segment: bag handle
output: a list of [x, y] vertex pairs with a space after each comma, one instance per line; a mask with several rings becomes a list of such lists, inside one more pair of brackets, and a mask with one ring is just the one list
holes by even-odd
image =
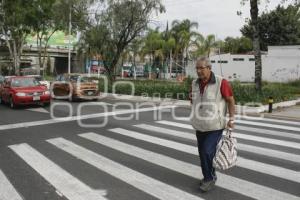
[[227, 129], [226, 133], [226, 137], [227, 136], [231, 138], [232, 137], [232, 133], [233, 129], [231, 128], [227, 128], [226, 131]]

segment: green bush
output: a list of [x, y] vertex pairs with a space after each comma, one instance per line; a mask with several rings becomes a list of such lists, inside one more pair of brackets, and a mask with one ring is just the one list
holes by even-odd
[[[300, 81], [297, 81], [283, 84], [277, 83], [272, 83], [264, 82], [263, 87], [261, 93], [257, 93], [255, 89], [255, 85], [251, 83], [247, 84], [243, 84], [234, 80], [231, 84], [236, 102], [242, 105], [253, 101], [253, 106], [259, 105], [259, 103], [266, 104], [268, 103], [268, 98], [273, 96], [274, 103], [298, 98], [300, 95]], [[146, 93], [150, 97], [159, 97], [163, 98], [170, 97], [174, 99], [188, 100], [190, 87], [193, 79], [189, 77], [184, 80], [184, 82], [180, 83], [172, 81], [160, 80], [127, 80], [124, 82], [130, 82], [134, 84], [134, 95], [139, 96], [145, 96]], [[118, 84], [115, 89], [117, 94], [131, 94], [131, 88], [129, 84]], [[103, 81], [104, 80], [100, 79], [99, 84], [100, 91], [104, 91], [104, 86]], [[108, 92], [112, 93], [112, 88], [110, 84], [108, 87]]]
[[[159, 97], [163, 98], [170, 97], [174, 99], [179, 99], [184, 100], [188, 98], [189, 85], [185, 82], [181, 83], [174, 82], [161, 80], [132, 80], [130, 81], [126, 81], [133, 83], [134, 87], [134, 95], [139, 96], [145, 95], [146, 94], [150, 97]], [[115, 93], [120, 94], [131, 94], [132, 90], [131, 86], [128, 84], [118, 84], [115, 88]], [[103, 80], [99, 80], [99, 85], [100, 91], [104, 91], [104, 84]], [[112, 87], [110, 84], [108, 87], [108, 92], [112, 92]]]
[[296, 87], [292, 85], [289, 83], [281, 84], [283, 83], [267, 83], [263, 84], [262, 92], [260, 93], [256, 92], [254, 84], [242, 84], [238, 82], [232, 82], [231, 84], [233, 89], [234, 95], [237, 103], [239, 103], [243, 105], [246, 103], [250, 102], [254, 102], [266, 104], [268, 103], [268, 98], [271, 97], [274, 99], [274, 103], [284, 101], [291, 100], [295, 99], [300, 96], [300, 87]]

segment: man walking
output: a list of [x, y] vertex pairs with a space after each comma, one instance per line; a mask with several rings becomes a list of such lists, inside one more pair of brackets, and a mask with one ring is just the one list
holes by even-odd
[[[222, 136], [222, 133], [226, 126], [233, 129], [234, 125], [235, 102], [232, 90], [228, 82], [221, 77], [214, 74], [211, 70], [211, 65], [209, 59], [204, 57], [197, 60], [196, 67], [198, 78], [192, 82], [191, 98], [192, 104], [192, 115], [191, 122], [193, 127], [196, 131], [199, 155], [201, 163], [202, 173], [204, 178], [200, 181], [200, 188], [202, 192], [207, 192], [213, 188], [217, 179], [216, 172], [212, 165], [213, 159], [215, 155], [217, 145]], [[229, 120], [226, 121], [227, 108], [229, 113]]]

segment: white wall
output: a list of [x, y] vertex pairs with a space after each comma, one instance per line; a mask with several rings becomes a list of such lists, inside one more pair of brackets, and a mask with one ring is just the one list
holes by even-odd
[[[217, 55], [213, 56], [210, 58], [212, 63], [212, 70], [217, 74], [222, 76], [228, 80], [231, 81], [236, 79], [245, 82], [252, 82], [254, 79], [254, 61], [249, 60], [249, 59], [253, 59], [255, 57], [252, 55], [240, 55], [224, 54], [222, 55]], [[239, 59], [243, 59], [244, 60], [239, 60]], [[218, 62], [221, 61], [220, 63]]]
[[[275, 82], [286, 82], [292, 80], [300, 79], [300, 46], [294, 45], [296, 46], [272, 46], [268, 47], [268, 53], [262, 56], [262, 78], [264, 81]], [[253, 61], [254, 57], [253, 55], [243, 55], [225, 54], [220, 55], [216, 55], [209, 57], [212, 62], [212, 70], [216, 74], [221, 75], [228, 80], [239, 80], [243, 82], [253, 82], [255, 75], [255, 62]], [[188, 64], [187, 70], [187, 74], [193, 77], [197, 77], [195, 69], [195, 64]], [[244, 59], [240, 61], [234, 59]], [[220, 59], [223, 62], [219, 63]]]
[[270, 46], [272, 47], [268, 47], [268, 54], [264, 60], [263, 58], [263, 66], [262, 71], [264, 80], [275, 82], [286, 82], [292, 80], [300, 79], [300, 46]]

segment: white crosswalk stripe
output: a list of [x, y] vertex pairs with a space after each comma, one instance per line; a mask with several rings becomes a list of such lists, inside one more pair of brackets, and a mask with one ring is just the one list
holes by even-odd
[[236, 125], [235, 128], [236, 129], [244, 131], [251, 131], [249, 132], [264, 134], [274, 136], [278, 136], [286, 138], [296, 139], [300, 140], [300, 136], [299, 134], [291, 133], [286, 132], [281, 130], [281, 131], [270, 130], [258, 128], [250, 127], [248, 126]]
[[36, 150], [27, 144], [23, 143], [24, 144], [13, 145], [9, 146], [12, 150], [30, 166], [37, 172], [52, 185], [55, 187], [58, 192], [62, 194], [70, 200], [81, 200], [85, 199], [92, 200], [105, 200], [108, 198], [105, 198], [106, 192], [104, 191], [98, 191], [94, 190], [74, 177], [66, 171], [51, 161]]
[[271, 123], [269, 122], [273, 123], [272, 122], [284, 124], [291, 125], [298, 125], [299, 127], [300, 123], [296, 121], [291, 121], [280, 119], [276, 119], [260, 117], [245, 116], [241, 115], [235, 115], [235, 117], [239, 119], [245, 120], [249, 121], [248, 120], [264, 122]]
[[62, 150], [69, 153], [74, 156], [107, 173], [135, 187], [153, 196], [163, 200], [180, 200], [184, 199], [195, 200], [201, 200], [202, 198], [193, 195], [183, 191], [147, 176], [140, 173], [120, 164], [100, 155], [93, 152], [62, 138], [57, 138], [55, 139], [51, 139], [47, 141]]
[[[285, 160], [300, 163], [300, 155], [293, 154], [265, 148], [244, 144], [239, 142], [238, 147], [239, 150], [241, 150], [253, 153], [275, 158], [279, 158]], [[196, 141], [196, 139], [195, 135], [187, 132], [179, 131], [178, 131], [171, 129], [144, 124], [139, 124], [134, 126], [139, 128], [164, 134], [178, 137], [191, 140]]]
[[[245, 159], [240, 157], [238, 159], [237, 166], [248, 169], [256, 171], [278, 177], [284, 179], [300, 183], [300, 173], [297, 171], [295, 171], [272, 165], [262, 163], [257, 161]], [[166, 147], [187, 153], [189, 154], [198, 155], [198, 151], [197, 147], [192, 146], [168, 140], [155, 137], [139, 133], [140, 132], [132, 131], [120, 128], [114, 128], [116, 129], [111, 129], [109, 130], [113, 132], [140, 140]]]
[[[161, 154], [156, 153], [133, 146], [110, 138], [93, 133], [87, 133], [85, 134], [80, 134], [80, 136], [89, 140], [100, 144], [117, 150], [130, 155], [147, 161], [186, 175], [192, 177], [202, 177], [200, 167], [195, 165], [190, 164]], [[263, 186], [230, 176], [223, 174], [218, 174], [217, 186], [239, 193], [252, 198], [259, 199], [277, 199], [279, 200], [287, 198], [290, 199], [297, 199], [297, 197], [290, 195], [286, 193], [277, 191], [273, 189]]]
[[[122, 164], [118, 160], [110, 159], [101, 151], [93, 151], [84, 146], [92, 145], [101, 146], [109, 151], [117, 152], [128, 155], [128, 158], [137, 158], [152, 164], [158, 166], [164, 170], [168, 170], [195, 179], [203, 178], [199, 164], [193, 164], [176, 156], [169, 157], [167, 153], [180, 152], [189, 155], [198, 160], [198, 149], [196, 145], [196, 137], [191, 124], [163, 120], [148, 124], [142, 123], [124, 128], [113, 128], [108, 130], [112, 135], [102, 136], [98, 131], [79, 134], [76, 140], [84, 141], [82, 146], [69, 139], [59, 137], [46, 140], [53, 147], [76, 158], [71, 162], [83, 161], [88, 165], [118, 180], [135, 188], [144, 193], [163, 200], [180, 200], [184, 199], [195, 200], [207, 199], [199, 193], [188, 192], [182, 189], [149, 176], [146, 172], [134, 170]], [[300, 164], [300, 157], [299, 153], [300, 143], [291, 141], [294, 139], [300, 139], [300, 135], [289, 129], [283, 132], [283, 126], [279, 125], [272, 130], [266, 130], [258, 127], [272, 127], [267, 123], [249, 121], [256, 123], [255, 127], [248, 127], [244, 125], [237, 125], [238, 132], [234, 131], [234, 136], [243, 140], [238, 142], [238, 149], [244, 151], [242, 155], [249, 153], [253, 155], [260, 155], [260, 158], [268, 157], [268, 163], [251, 159], [244, 158], [239, 156], [236, 170], [257, 174], [262, 178], [260, 183], [253, 181], [257, 178], [248, 180], [244, 177], [230, 173], [230, 175], [218, 172], [218, 178], [216, 185], [226, 191], [250, 198], [263, 200], [268, 199], [283, 200], [281, 199], [296, 200], [300, 199], [300, 195], [285, 188], [281, 188], [285, 183], [298, 186], [300, 182], [299, 168], [295, 169], [289, 166]], [[36, 149], [25, 143], [8, 146], [11, 150], [45, 180], [53, 186], [59, 194], [70, 200], [94, 200], [108, 199], [107, 195], [111, 185], [102, 190], [93, 189], [86, 183], [73, 175], [49, 159]], [[0, 169], [0, 200], [22, 200], [23, 198]], [[246, 144], [245, 141], [254, 141], [289, 148], [287, 152], [264, 147]], [[156, 149], [170, 149], [170, 152], [149, 150], [139, 145], [133, 145], [141, 141], [145, 142]], [[267, 182], [275, 180], [282, 183], [275, 186]], [[251, 135], [252, 133], [268, 135], [269, 138]], [[121, 140], [126, 137], [130, 140], [130, 144]], [[191, 140], [194, 144], [186, 144], [187, 140]], [[281, 140], [271, 137], [283, 136]], [[278, 161], [278, 159], [288, 161], [288, 163]], [[181, 130], [176, 130], [177, 126]]]
[[[264, 118], [249, 118], [253, 120], [258, 120], [256, 121], [252, 121], [240, 119], [236, 119], [235, 122], [239, 124], [249, 125], [253, 125], [262, 127], [266, 127], [279, 129], [284, 130], [296, 131], [298, 132], [300, 131], [300, 127], [291, 126], [292, 125], [299, 125], [300, 123], [298, 122], [289, 122], [290, 126], [283, 125], [275, 124], [271, 124], [267, 122], [271, 122], [274, 121], [276, 122], [287, 123], [287, 121], [279, 120], [270, 119]], [[190, 118], [179, 118], [183, 121], [190, 121]], [[259, 119], [259, 122], [256, 122], [258, 121]]]
[[300, 129], [299, 127], [288, 126], [275, 124], [264, 123], [262, 122], [258, 122], [243, 120], [235, 120], [238, 124], [253, 125], [257, 126], [273, 128], [285, 130], [296, 131], [298, 131], [299, 133]]
[[[290, 125], [294, 125], [298, 126], [300, 125], [299, 121], [291, 121], [280, 119], [276, 119], [261, 117], [257, 117], [242, 115], [235, 115], [235, 118], [240, 120], [249, 121], [253, 121], [265, 123], [271, 123], [273, 122], [283, 124]], [[179, 118], [178, 116], [177, 120], [184, 121], [190, 121], [190, 117], [183, 117]]]
[[2, 171], [1, 169], [0, 171], [0, 200], [22, 200], [22, 198], [19, 194], [15, 189], [14, 187], [7, 178]]
[[[249, 135], [239, 133], [235, 131], [234, 132], [234, 136], [237, 138], [249, 140], [266, 143], [287, 147], [291, 148], [300, 149], [300, 143], [285, 141], [280, 140], [276, 139], [272, 139], [264, 137], [261, 137]], [[166, 121], [157, 121], [157, 123], [167, 125], [183, 128], [191, 130], [194, 130], [192, 126], [188, 124], [184, 124], [176, 122]]]

